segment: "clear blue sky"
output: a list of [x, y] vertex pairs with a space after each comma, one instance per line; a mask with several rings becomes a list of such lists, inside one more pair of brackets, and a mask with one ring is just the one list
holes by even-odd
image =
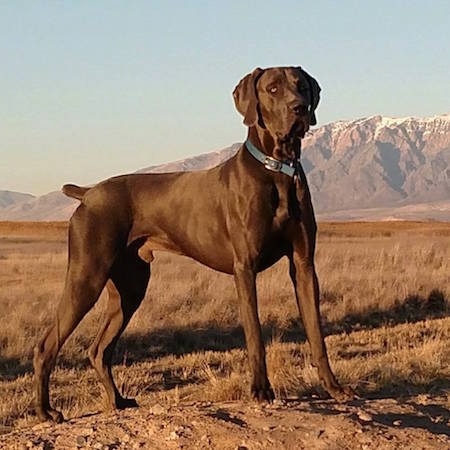
[[429, 116], [450, 112], [450, 2], [437, 0], [313, 1], [162, 1], [78, 1], [0, 0], [0, 188], [38, 194], [58, 189], [64, 182], [91, 183], [116, 174], [130, 172], [147, 166], [220, 149], [245, 138], [245, 130], [234, 108], [231, 93], [238, 81], [253, 68], [280, 65], [301, 65], [318, 79], [324, 91], [318, 113], [319, 125], [342, 119], [352, 119], [378, 114], [390, 116]]

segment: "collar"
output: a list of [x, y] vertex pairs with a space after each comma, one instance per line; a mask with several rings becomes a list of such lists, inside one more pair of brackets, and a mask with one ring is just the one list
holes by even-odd
[[289, 176], [289, 177], [293, 177], [297, 172], [296, 167], [298, 162], [294, 160], [285, 162], [279, 160], [271, 157], [265, 154], [256, 147], [253, 144], [248, 138], [245, 142], [245, 146], [251, 155], [257, 160], [263, 164], [265, 168], [271, 171], [277, 172], [281, 172]]

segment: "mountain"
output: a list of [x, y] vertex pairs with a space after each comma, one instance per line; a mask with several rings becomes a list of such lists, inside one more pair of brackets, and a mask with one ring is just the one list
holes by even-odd
[[[31, 196], [17, 199], [17, 202], [11, 202], [6, 208], [0, 208], [0, 220], [25, 221], [50, 221], [67, 220], [72, 214], [79, 202], [64, 195], [59, 191], [55, 191], [38, 197]], [[241, 145], [240, 143], [236, 143], [220, 151], [216, 151], [156, 166], [150, 166], [136, 171], [136, 173], [159, 173], [179, 171], [189, 171], [207, 169], [215, 166], [228, 159], [235, 154]], [[0, 200], [2, 192], [9, 192], [7, 191], [0, 191]]]
[[0, 220], [25, 221], [52, 221], [67, 220], [71, 215], [79, 202], [67, 197], [57, 190], [56, 191], [40, 196], [22, 200], [10, 205], [6, 208], [0, 209]]
[[33, 195], [16, 192], [5, 190], [0, 190], [0, 211], [12, 205], [14, 205], [31, 200], [35, 198]]
[[[450, 220], [450, 114], [427, 118], [391, 118], [376, 116], [350, 121], [340, 121], [328, 124], [311, 131], [302, 143], [302, 164], [307, 175], [316, 211], [320, 220], [392, 220], [396, 219], [437, 220]], [[0, 220], [62, 220], [68, 218], [77, 203], [56, 191], [41, 197], [23, 199], [0, 208]], [[241, 144], [234, 144], [224, 150], [213, 152], [158, 166], [152, 166], [139, 170], [138, 173], [198, 170], [212, 167], [231, 157], [238, 149]]]
[[241, 143], [236, 143], [222, 150], [199, 155], [181, 160], [156, 166], [151, 166], [137, 171], [137, 173], [163, 173], [179, 171], [189, 171], [200, 170], [214, 167], [225, 161], [233, 156], [241, 146]]
[[303, 161], [318, 212], [328, 212], [355, 209], [398, 207], [406, 205], [450, 200], [450, 114], [426, 119], [411, 118], [395, 119], [378, 116], [353, 121], [337, 122], [326, 125], [314, 131], [304, 144]]

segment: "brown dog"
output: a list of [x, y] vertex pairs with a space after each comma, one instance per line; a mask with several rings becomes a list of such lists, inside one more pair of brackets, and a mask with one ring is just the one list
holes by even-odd
[[212, 268], [233, 275], [238, 293], [252, 379], [251, 392], [256, 399], [271, 401], [274, 397], [267, 375], [264, 348], [258, 315], [255, 282], [256, 274], [273, 264], [284, 256], [288, 257], [297, 301], [311, 348], [312, 358], [324, 387], [337, 400], [350, 399], [353, 393], [341, 388], [330, 369], [320, 322], [319, 303], [319, 289], [314, 264], [316, 224], [306, 179], [299, 162], [300, 140], [316, 121], [314, 110], [318, 104], [320, 88], [315, 80], [298, 66], [255, 70], [240, 81], [233, 94], [236, 106], [249, 129], [247, 141], [233, 158], [207, 171], [161, 174], [134, 174], [111, 178], [89, 189], [66, 184], [62, 191], [82, 201], [70, 220], [69, 237], [69, 260], [64, 290], [53, 325], [47, 330], [36, 347], [34, 359], [37, 415], [43, 420], [62, 420], [61, 413], [51, 408], [49, 398], [49, 376], [60, 347], [97, 300], [103, 288], [107, 285], [109, 300], [106, 319], [89, 351], [89, 357], [106, 391], [111, 409], [137, 405], [134, 400], [122, 397], [112, 379], [111, 360], [115, 344], [144, 297], [149, 278], [153, 250], [164, 250], [189, 256]]

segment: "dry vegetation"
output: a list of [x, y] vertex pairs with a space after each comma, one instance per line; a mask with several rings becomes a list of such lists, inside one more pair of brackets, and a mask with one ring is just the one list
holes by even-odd
[[[339, 379], [365, 397], [406, 396], [416, 394], [447, 396], [450, 385], [450, 326], [449, 309], [450, 287], [450, 223], [320, 223], [317, 264], [322, 293], [321, 306], [331, 363]], [[181, 404], [194, 401], [223, 401], [247, 398], [249, 390], [243, 336], [239, 323], [232, 278], [212, 271], [188, 259], [158, 253], [152, 267], [152, 277], [146, 298], [119, 343], [116, 354], [114, 371], [120, 387], [127, 396], [136, 396], [139, 404]], [[66, 259], [66, 224], [0, 223], [0, 425], [3, 432], [35, 422], [30, 407], [32, 392], [32, 348], [50, 320], [62, 289]], [[322, 394], [315, 371], [310, 364], [309, 352], [299, 320], [285, 260], [258, 277], [260, 316], [268, 349], [269, 376], [278, 397], [286, 398]], [[97, 329], [106, 297], [101, 299], [62, 349], [52, 378], [52, 400], [66, 417], [75, 417], [102, 409], [101, 389], [87, 360], [86, 351]]]

